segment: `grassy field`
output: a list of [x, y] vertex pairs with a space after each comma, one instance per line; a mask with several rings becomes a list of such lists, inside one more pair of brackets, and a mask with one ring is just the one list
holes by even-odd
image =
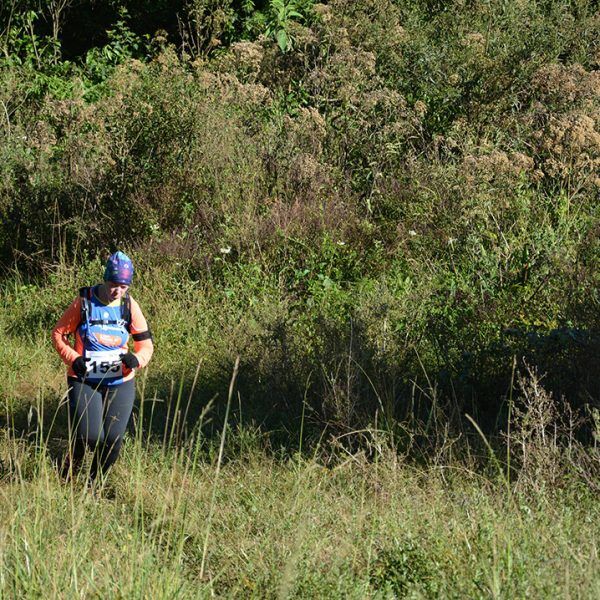
[[[178, 319], [201, 320], [201, 305], [193, 316], [177, 303], [186, 297], [139, 284], [139, 294], [150, 309], [160, 342], [150, 368], [138, 380], [139, 403], [122, 454], [103, 485], [88, 489], [85, 471], [68, 483], [58, 475], [67, 444], [64, 371], [48, 340], [54, 298], [68, 297], [73, 272], [43, 286], [29, 286], [17, 278], [3, 288], [0, 323], [6, 333], [0, 352], [8, 374], [0, 386], [2, 402], [0, 440], [0, 597], [163, 598], [192, 597], [457, 598], [591, 598], [600, 595], [598, 453], [593, 445], [583, 446], [572, 438], [576, 425], [567, 423], [570, 412], [546, 392], [534, 371], [514, 383], [514, 409], [505, 435], [482, 438], [474, 421], [469, 429], [450, 428], [442, 406], [432, 405], [429, 421], [384, 421], [382, 412], [358, 431], [314, 420], [314, 410], [307, 406], [305, 421], [275, 431], [256, 424], [245, 402], [252, 383], [244, 358], [228, 403], [228, 381], [232, 371], [215, 380], [206, 375], [216, 368], [202, 337], [189, 350], [208, 357], [198, 370], [174, 379], [175, 361], [189, 361], [179, 340]], [[262, 403], [265, 407], [276, 400], [267, 395]], [[212, 402], [204, 387], [216, 392]], [[228, 364], [225, 351], [220, 364]]]
[[[160, 0], [67, 1], [9, 0], [0, 9], [0, 597], [103, 598], [247, 597], [262, 598], [600, 598], [599, 532], [600, 454], [600, 128], [600, 14], [595, 0], [361, 0]], [[119, 248], [131, 255], [137, 271], [132, 289], [154, 333], [155, 354], [138, 382], [138, 406], [121, 457], [103, 485], [88, 490], [85, 473], [66, 483], [59, 475], [67, 441], [64, 367], [49, 343], [50, 331], [79, 288], [100, 281], [106, 257]], [[241, 357], [234, 388], [228, 388], [237, 356]]]
[[[179, 441], [173, 428], [165, 437], [143, 433], [141, 427], [130, 434], [119, 461], [103, 484], [89, 490], [84, 472], [67, 484], [59, 476], [55, 463], [67, 445], [59, 412], [39, 419], [40, 403], [29, 412], [29, 435], [5, 426], [0, 435], [0, 593], [1, 597], [162, 598], [184, 597], [325, 598], [516, 598], [592, 598], [600, 595], [600, 512], [597, 495], [565, 466], [552, 472], [551, 443], [535, 461], [537, 468], [519, 472], [511, 482], [497, 461], [464, 451], [467, 446], [456, 439], [425, 463], [393, 448], [385, 432], [373, 429], [362, 433], [367, 451], [350, 452], [329, 440], [298, 455], [276, 448], [254, 427], [230, 426], [210, 440], [199, 429]], [[152, 399], [144, 400], [142, 410], [152, 407]], [[210, 407], [202, 419], [210, 420]]]

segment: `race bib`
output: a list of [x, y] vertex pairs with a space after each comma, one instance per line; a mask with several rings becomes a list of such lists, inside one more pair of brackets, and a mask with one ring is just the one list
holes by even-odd
[[86, 351], [86, 361], [87, 377], [93, 379], [115, 378], [122, 377], [123, 373], [122, 368], [122, 362], [120, 356], [124, 353], [122, 349], [111, 351]]

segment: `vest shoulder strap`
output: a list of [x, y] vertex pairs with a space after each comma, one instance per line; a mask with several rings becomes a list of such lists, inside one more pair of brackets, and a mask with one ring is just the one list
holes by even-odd
[[[91, 309], [90, 302], [91, 304], [92, 287], [82, 287], [79, 291], [79, 295], [81, 299], [81, 315], [80, 322], [85, 323], [89, 321], [91, 314]], [[131, 322], [131, 299], [128, 293], [121, 299], [120, 309], [122, 322], [123, 321], [128, 332], [130, 332]]]
[[80, 305], [81, 318], [80, 320], [82, 324], [88, 321], [90, 314], [90, 305], [89, 307], [91, 292], [91, 287], [82, 287], [79, 291], [79, 296], [81, 300]]
[[121, 319], [124, 321], [127, 331], [130, 332], [131, 322], [131, 299], [128, 292], [124, 297], [121, 298]]

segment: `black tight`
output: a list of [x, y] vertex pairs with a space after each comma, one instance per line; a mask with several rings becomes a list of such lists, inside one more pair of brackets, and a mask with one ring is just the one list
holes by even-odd
[[119, 454], [124, 434], [132, 411], [135, 395], [135, 383], [133, 379], [112, 387], [90, 384], [68, 377], [69, 393], [69, 405], [70, 429], [72, 433], [72, 465], [74, 469], [81, 463], [86, 447], [95, 452], [90, 472], [91, 479], [95, 479], [99, 472], [105, 473], [116, 460]]

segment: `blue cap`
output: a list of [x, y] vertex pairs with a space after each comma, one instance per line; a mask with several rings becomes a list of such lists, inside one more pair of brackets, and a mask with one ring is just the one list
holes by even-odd
[[118, 251], [110, 256], [107, 261], [104, 276], [104, 281], [110, 281], [121, 284], [131, 285], [134, 272], [133, 264], [130, 258], [122, 252]]

